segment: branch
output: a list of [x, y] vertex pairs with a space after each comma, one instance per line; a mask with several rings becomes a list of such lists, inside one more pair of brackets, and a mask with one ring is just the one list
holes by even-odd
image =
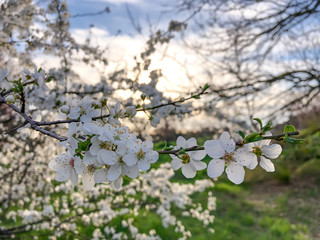
[[[269, 139], [277, 141], [282, 141], [284, 136], [286, 135], [291, 136], [295, 135], [299, 135], [299, 132], [297, 131], [293, 132], [290, 132], [277, 135], [271, 136], [263, 136], [263, 140], [265, 139]], [[160, 154], [169, 154], [178, 155], [178, 153], [182, 150], [180, 149], [175, 149], [173, 150], [164, 150], [156, 151]], [[183, 149], [183, 151], [188, 152], [193, 151], [204, 150], [204, 147], [202, 146], [194, 146], [192, 147], [191, 147]], [[243, 143], [236, 143], [236, 145], [241, 146], [243, 146]]]
[[30, 118], [26, 113], [19, 111], [21, 110], [14, 105], [12, 104], [7, 104], [4, 98], [0, 95], [0, 103], [5, 103], [12, 109], [20, 115], [29, 123], [30, 123], [31, 128], [41, 133], [56, 139], [60, 141], [64, 141], [68, 139], [65, 137], [61, 137], [57, 135], [56, 134], [41, 128], [38, 126], [36, 121], [32, 120], [31, 116]]

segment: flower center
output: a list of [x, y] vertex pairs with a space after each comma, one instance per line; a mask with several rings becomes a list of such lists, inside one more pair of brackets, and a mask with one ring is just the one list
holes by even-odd
[[119, 135], [115, 135], [114, 138], [114, 140], [116, 140], [120, 141], [121, 139]]
[[88, 164], [87, 170], [89, 173], [93, 173], [94, 172], [96, 168], [94, 164], [90, 164], [89, 166]]
[[102, 149], [111, 150], [112, 149], [112, 145], [109, 145], [111, 144], [107, 142], [103, 142], [99, 144], [99, 147]]
[[74, 169], [74, 160], [75, 162], [74, 158], [71, 158], [69, 163]]
[[223, 156], [223, 158], [225, 162], [230, 163], [233, 159], [233, 158], [232, 154], [228, 153], [224, 153], [226, 154]]
[[253, 147], [253, 151], [252, 151], [255, 155], [260, 157], [261, 155], [262, 157], [262, 150], [258, 147]]
[[182, 163], [185, 164], [189, 163], [190, 161], [190, 156], [189, 155], [185, 153], [186, 154], [183, 154], [180, 156], [182, 160]]
[[140, 160], [145, 158], [145, 154], [144, 153], [141, 148], [140, 150], [137, 154], [137, 158]]

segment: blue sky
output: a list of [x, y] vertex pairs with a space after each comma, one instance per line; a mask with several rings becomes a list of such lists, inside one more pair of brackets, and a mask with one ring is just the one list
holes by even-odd
[[137, 34], [132, 25], [127, 13], [126, 6], [128, 6], [133, 17], [140, 22], [144, 33], [148, 34], [148, 28], [149, 28], [147, 19], [149, 18], [153, 26], [162, 28], [166, 30], [168, 22], [172, 19], [178, 20], [175, 15], [171, 12], [166, 11], [166, 5], [170, 4], [170, 0], [80, 0], [67, 0], [67, 1], [71, 15], [97, 12], [109, 7], [111, 11], [110, 13], [93, 16], [73, 18], [70, 19], [71, 23], [71, 29], [87, 29], [92, 23], [95, 27], [109, 31], [109, 35], [115, 35], [120, 29], [123, 35], [133, 35]]

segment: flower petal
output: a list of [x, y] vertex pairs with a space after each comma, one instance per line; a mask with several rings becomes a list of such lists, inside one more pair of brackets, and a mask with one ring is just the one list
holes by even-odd
[[197, 171], [199, 171], [204, 169], [208, 166], [207, 165], [206, 163], [201, 161], [197, 161], [191, 160], [191, 163]]
[[115, 164], [110, 167], [108, 173], [107, 178], [109, 181], [113, 181], [117, 179], [119, 176], [120, 178], [121, 172], [122, 174], [122, 169], [119, 162]]
[[189, 147], [197, 146], [197, 142], [195, 138], [191, 138], [187, 140], [186, 143], [186, 147], [190, 148]]
[[206, 155], [206, 151], [202, 150], [198, 150], [200, 151], [192, 151], [188, 153], [191, 158], [195, 160], [202, 160]]
[[111, 184], [111, 186], [112, 186], [114, 190], [120, 190], [122, 186], [123, 182], [123, 181], [122, 177], [117, 178], [115, 181], [114, 180]]
[[220, 143], [220, 141], [216, 140], [208, 140], [204, 143], [204, 147], [206, 152], [210, 157], [214, 158], [218, 158], [222, 157], [225, 153], [225, 151], [222, 147]]
[[258, 163], [257, 158], [254, 154], [254, 158], [250, 161], [252, 162], [245, 166], [249, 169], [253, 169], [256, 168], [256, 167]]
[[123, 165], [124, 174], [131, 178], [137, 178], [139, 174], [139, 170], [137, 166], [138, 165], [130, 166], [125, 166]]
[[126, 164], [128, 166], [134, 166], [132, 165], [136, 164], [137, 160], [138, 160], [135, 154], [131, 153], [127, 153], [129, 154], [124, 155], [122, 159]]
[[273, 144], [269, 146], [263, 146], [261, 149], [263, 153], [264, 156], [268, 158], [273, 159], [277, 158], [281, 153], [282, 151], [282, 147], [278, 144]]
[[234, 158], [237, 163], [238, 164], [243, 166], [247, 166], [251, 165], [253, 166], [255, 161], [257, 161], [256, 159], [256, 155], [252, 153], [249, 152], [247, 148], [240, 148], [235, 152], [234, 157]]
[[96, 171], [94, 175], [94, 179], [95, 183], [101, 183], [106, 181], [107, 179], [107, 177], [108, 169], [104, 168], [103, 168], [96, 170]]
[[145, 159], [143, 160], [138, 161], [137, 165], [140, 170], [145, 171], [149, 170], [150, 168], [150, 163], [146, 160]]
[[231, 181], [236, 184], [239, 184], [243, 182], [244, 181], [245, 171], [243, 167], [238, 164], [234, 162], [232, 162], [227, 166], [226, 171], [227, 175], [230, 181]]
[[223, 160], [217, 159], [213, 159], [209, 162], [208, 166], [207, 171], [208, 176], [211, 178], [219, 177], [223, 173], [225, 166], [225, 161]]
[[83, 156], [83, 162], [88, 165], [94, 164], [95, 162], [96, 157], [89, 152], [91, 151], [87, 151]]
[[91, 172], [85, 172], [82, 177], [82, 182], [85, 190], [92, 190], [95, 184], [94, 179], [94, 174]]
[[196, 174], [196, 170], [193, 166], [192, 164], [183, 164], [182, 168], [182, 172], [185, 177], [188, 178], [194, 178]]
[[118, 162], [117, 155], [115, 152], [103, 149], [102, 149], [98, 152], [97, 157], [97, 158], [102, 160], [105, 164], [112, 165], [116, 164]]
[[224, 150], [229, 153], [233, 152], [235, 149], [235, 147], [236, 145], [234, 140], [230, 138], [230, 134], [228, 132], [224, 131], [221, 135], [219, 139], [221, 145]]
[[260, 158], [260, 166], [268, 172], [274, 172], [275, 170], [274, 164], [271, 162], [272, 161], [262, 156]]
[[173, 170], [177, 170], [181, 168], [182, 166], [182, 160], [176, 157], [171, 161], [171, 166]]
[[70, 179], [72, 183], [72, 185], [74, 188], [77, 184], [78, 180], [78, 176], [76, 172], [73, 168], [70, 168]]
[[158, 161], [159, 157], [159, 153], [155, 151], [151, 150], [152, 151], [147, 152], [145, 157], [149, 163], [156, 163], [154, 162]]
[[186, 148], [187, 142], [184, 137], [180, 136], [178, 136], [176, 143], [176, 145], [179, 149], [181, 147], [182, 148]]
[[153, 150], [151, 149], [153, 149], [153, 145], [152, 141], [148, 140], [146, 140], [141, 144], [142, 146], [143, 151]]

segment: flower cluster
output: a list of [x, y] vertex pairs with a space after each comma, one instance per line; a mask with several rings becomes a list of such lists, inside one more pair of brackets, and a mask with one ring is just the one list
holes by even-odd
[[[270, 139], [244, 144], [238, 147], [236, 146], [236, 142], [231, 138], [229, 133], [224, 131], [218, 140], [209, 140], [204, 143], [204, 150], [197, 150], [198, 146], [195, 139], [193, 137], [186, 141], [183, 137], [179, 136], [177, 140], [177, 144], [174, 150], [181, 150], [175, 155], [171, 154], [172, 159], [173, 159], [171, 163], [174, 170], [181, 168], [185, 177], [192, 178], [196, 176], [196, 171], [206, 169], [206, 163], [202, 161], [207, 154], [212, 158], [209, 163], [207, 169], [207, 173], [209, 177], [214, 178], [221, 176], [225, 170], [228, 178], [234, 183], [239, 184], [244, 181], [245, 173], [244, 166], [250, 169], [254, 169], [257, 165], [259, 160], [260, 166], [269, 172], [273, 172], [275, 170], [273, 164], [270, 159], [274, 159], [278, 157], [282, 150], [281, 146], [278, 144], [272, 144]], [[271, 132], [266, 132], [264, 136], [270, 136]], [[190, 150], [190, 152], [185, 152], [185, 150]]]
[[[131, 178], [137, 178], [140, 171], [146, 171], [150, 169], [151, 164], [156, 162], [159, 157], [159, 153], [153, 150], [153, 143], [149, 140], [143, 141], [139, 139], [131, 132], [127, 126], [121, 125], [120, 119], [133, 116], [136, 112], [133, 106], [122, 109], [119, 103], [115, 104], [112, 108], [108, 107], [106, 99], [99, 101], [86, 97], [81, 100], [73, 101], [70, 107], [64, 105], [59, 109], [66, 119], [77, 119], [78, 121], [69, 124], [68, 139], [61, 143], [67, 148], [67, 152], [59, 155], [49, 162], [49, 167], [57, 172], [56, 181], [62, 181], [71, 180], [73, 187], [78, 183], [78, 175], [82, 175], [82, 182], [85, 189], [90, 190], [98, 183], [109, 182], [114, 189], [119, 189], [122, 185], [122, 177], [127, 176]], [[258, 134], [258, 141], [247, 142], [237, 145], [228, 132], [223, 132], [219, 139], [206, 141], [203, 148], [199, 147], [195, 138], [185, 139], [180, 135], [177, 139], [176, 147], [171, 147], [169, 153], [172, 159], [171, 166], [173, 170], [181, 169], [184, 176], [188, 178], [194, 178], [197, 171], [207, 169], [207, 173], [210, 178], [220, 177], [225, 170], [227, 176], [235, 185], [244, 182], [245, 172], [244, 166], [253, 170], [258, 164], [267, 171], [274, 171], [274, 166], [270, 159], [276, 159], [282, 151], [280, 144], [272, 144], [270, 139], [263, 140], [262, 134]], [[207, 166], [206, 162], [202, 161], [207, 154], [211, 159]], [[270, 136], [271, 132], [264, 132], [264, 136]], [[97, 117], [99, 113], [104, 114], [102, 118]]]
[[129, 117], [135, 113], [131, 106], [121, 110], [120, 104], [116, 104], [114, 107], [109, 109], [109, 116], [107, 121], [99, 120], [93, 120], [92, 118], [98, 115], [98, 108], [104, 106], [103, 101], [99, 102], [86, 97], [80, 101], [74, 102], [70, 109], [64, 106], [61, 112], [66, 113], [66, 118], [79, 119], [81, 122], [74, 122], [69, 125], [69, 132], [68, 140], [62, 143], [68, 150], [67, 152], [59, 155], [49, 162], [49, 167], [57, 172], [56, 181], [62, 181], [71, 180], [74, 187], [78, 181], [78, 175], [82, 174], [82, 179], [83, 185], [86, 190], [91, 190], [95, 183], [109, 182], [114, 188], [119, 189], [122, 184], [122, 176], [127, 176], [131, 178], [136, 178], [139, 174], [139, 170], [146, 171], [150, 168], [150, 164], [154, 163], [158, 160], [159, 154], [153, 150], [153, 144], [150, 140], [142, 141], [129, 131], [129, 127], [121, 125], [119, 118]]

